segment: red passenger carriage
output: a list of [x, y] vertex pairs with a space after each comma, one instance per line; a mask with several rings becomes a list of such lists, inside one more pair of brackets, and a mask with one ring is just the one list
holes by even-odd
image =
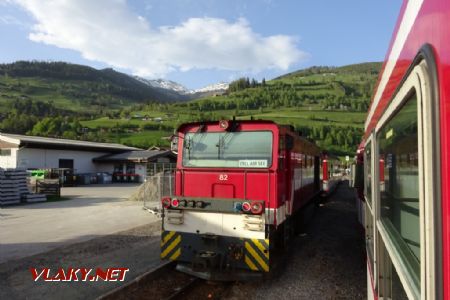
[[366, 235], [368, 283], [368, 299], [450, 299], [450, 179], [450, 130], [450, 29], [448, 21], [450, 17], [450, 0], [411, 0], [404, 2], [391, 44], [378, 81], [366, 123], [363, 148], [365, 180], [364, 194], [361, 198]]

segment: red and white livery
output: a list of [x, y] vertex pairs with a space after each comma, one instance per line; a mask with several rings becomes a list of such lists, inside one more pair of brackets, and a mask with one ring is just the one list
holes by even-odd
[[177, 261], [179, 270], [207, 279], [224, 280], [233, 280], [258, 276], [271, 270], [276, 252], [289, 242], [297, 225], [303, 221], [299, 212], [310, 203], [314, 196], [321, 192], [320, 149], [314, 144], [299, 136], [288, 127], [278, 125], [270, 121], [223, 121], [217, 122], [190, 123], [181, 125], [177, 132], [178, 144], [178, 160], [175, 175], [175, 193], [161, 199], [164, 210], [161, 249], [161, 258]]
[[387, 56], [383, 65], [366, 122], [363, 146], [359, 151], [364, 154], [364, 192], [361, 198], [366, 239], [369, 299], [450, 299], [450, 156], [450, 46], [450, 0], [410, 0], [404, 1]]

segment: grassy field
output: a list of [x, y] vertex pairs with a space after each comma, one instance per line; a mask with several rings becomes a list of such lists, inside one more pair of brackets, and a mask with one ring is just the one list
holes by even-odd
[[[364, 123], [366, 114], [359, 112], [339, 112], [333, 111], [311, 110], [307, 108], [301, 109], [282, 109], [276, 110], [268, 109], [261, 112], [258, 110], [250, 110], [242, 111], [236, 118], [244, 120], [249, 118], [272, 120], [279, 123], [306, 125], [324, 125], [347, 126], [361, 127]], [[140, 126], [148, 124], [169, 126], [175, 128], [178, 124], [192, 119], [193, 113], [180, 111], [169, 115], [159, 112], [140, 112], [140, 114], [145, 114], [153, 118], [162, 118], [161, 122], [154, 121], [153, 119], [145, 120], [138, 118], [124, 119], [126, 118], [111, 119], [107, 117], [103, 117], [98, 119], [80, 122], [82, 125], [89, 128], [112, 128], [118, 125], [131, 125]], [[230, 120], [233, 116], [234, 111], [221, 110], [213, 113], [214, 115], [226, 117]]]
[[170, 144], [166, 137], [169, 137], [174, 133], [169, 131], [143, 131], [141, 132], [123, 133], [119, 135], [115, 135], [113, 134], [109, 136], [109, 140], [115, 140], [115, 142], [123, 144], [133, 145], [137, 147], [144, 148], [148, 148], [149, 145], [162, 146], [167, 146]]
[[[85, 121], [80, 122], [83, 126], [94, 130], [108, 129], [113, 133], [105, 133], [104, 137], [111, 141], [142, 147], [147, 147], [150, 145], [169, 145], [168, 139], [162, 139], [171, 135], [174, 129], [182, 123], [192, 121], [194, 113], [184, 111], [175, 111], [169, 114], [160, 112], [142, 111], [137, 111], [133, 114], [142, 116], [146, 115], [150, 118], [161, 118], [161, 121], [156, 121], [152, 119], [144, 120], [141, 118], [121, 119], [112, 119], [105, 117], [93, 120]], [[357, 112], [342, 112], [317, 110], [307, 107], [303, 108], [287, 109], [266, 109], [262, 112], [259, 110], [249, 110], [241, 111], [237, 119], [248, 120], [251, 118], [257, 119], [272, 120], [280, 124], [309, 127], [332, 126], [343, 129], [349, 127], [362, 128], [365, 118], [365, 113]], [[234, 111], [221, 110], [214, 112], [214, 115], [232, 119]], [[130, 132], [123, 132], [113, 131], [120, 126], [124, 126]], [[157, 127], [151, 131], [144, 128], [149, 125]]]

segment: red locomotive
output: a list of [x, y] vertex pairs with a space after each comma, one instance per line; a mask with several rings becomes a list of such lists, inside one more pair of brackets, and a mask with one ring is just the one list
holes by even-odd
[[361, 198], [366, 236], [368, 284], [368, 299], [450, 299], [450, 188], [447, 184], [450, 180], [450, 158], [445, 154], [450, 152], [450, 86], [448, 82], [450, 73], [450, 30], [448, 23], [450, 16], [450, 0], [411, 0], [404, 1], [388, 53], [379, 78], [365, 126], [364, 142], [359, 154], [364, 153], [364, 192]]
[[314, 144], [299, 136], [286, 126], [281, 126], [269, 121], [236, 121], [207, 122], [184, 124], [178, 130], [178, 159], [175, 177], [175, 193], [162, 199], [164, 209], [161, 248], [161, 258], [177, 261], [179, 270], [207, 279], [236, 279], [270, 272], [273, 262], [273, 253], [288, 242], [301, 219], [298, 215], [302, 208], [308, 205], [321, 190], [320, 149]]

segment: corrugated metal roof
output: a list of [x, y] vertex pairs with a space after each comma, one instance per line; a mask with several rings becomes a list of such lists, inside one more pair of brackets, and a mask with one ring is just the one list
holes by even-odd
[[142, 150], [140, 151], [130, 151], [122, 153], [116, 154], [105, 155], [94, 159], [94, 161], [100, 162], [113, 161], [141, 161], [145, 162], [160, 157], [173, 156], [171, 157], [176, 158], [175, 154], [169, 150], [162, 151], [158, 150]]
[[136, 150], [140, 150], [139, 148], [131, 147], [120, 144], [112, 143], [102, 143], [86, 141], [78, 140], [74, 140], [54, 138], [44, 137], [13, 134], [0, 133], [0, 138], [1, 140], [4, 136], [6, 141], [15, 143], [11, 140], [16, 140], [19, 145], [28, 144], [53, 145], [51, 146], [63, 146], [69, 148], [72, 146], [78, 148], [90, 148], [110, 150], [121, 150], [125, 151]]

